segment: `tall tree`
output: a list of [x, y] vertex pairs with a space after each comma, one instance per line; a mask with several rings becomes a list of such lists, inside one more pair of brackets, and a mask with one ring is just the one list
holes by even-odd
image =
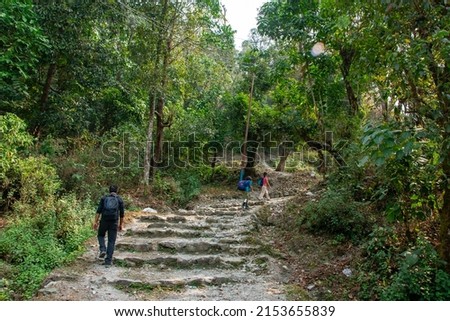
[[[149, 88], [149, 116], [147, 134], [147, 144], [155, 141], [153, 154], [150, 150], [149, 145], [146, 151], [144, 167], [144, 183], [148, 184], [153, 169], [157, 167], [162, 161], [163, 151], [164, 129], [172, 125], [174, 118], [173, 112], [167, 110], [167, 101], [170, 96], [169, 89], [172, 83], [177, 82], [175, 69], [177, 61], [187, 49], [201, 45], [201, 35], [207, 33], [223, 34], [225, 38], [229, 36], [226, 28], [222, 29], [219, 23], [221, 10], [218, 1], [211, 1], [201, 0], [189, 2], [183, 1], [172, 1], [164, 0], [160, 3], [153, 3], [154, 9], [151, 14], [156, 14], [157, 23], [152, 23], [149, 28], [156, 39], [154, 49], [152, 74], [154, 78]], [[153, 139], [154, 116], [156, 128], [155, 139]]]

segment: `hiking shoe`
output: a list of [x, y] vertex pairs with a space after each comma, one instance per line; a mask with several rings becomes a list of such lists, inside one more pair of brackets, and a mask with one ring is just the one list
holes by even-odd
[[105, 258], [106, 254], [106, 252], [102, 251], [101, 253], [100, 251], [99, 258], [101, 259]]
[[101, 264], [104, 266], [106, 267], [104, 268], [110, 268], [112, 265], [113, 264], [109, 262], [105, 262]]

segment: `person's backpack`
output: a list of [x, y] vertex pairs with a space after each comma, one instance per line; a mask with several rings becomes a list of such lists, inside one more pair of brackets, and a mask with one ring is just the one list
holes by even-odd
[[117, 196], [110, 194], [112, 195], [108, 195], [104, 198], [103, 209], [102, 217], [106, 220], [115, 220], [118, 218], [119, 208], [119, 200]]
[[263, 185], [263, 177], [259, 177], [257, 181], [258, 186], [262, 187]]
[[244, 180], [240, 180], [242, 181], [239, 181], [237, 186], [238, 190], [242, 191], [246, 191], [246, 181]]

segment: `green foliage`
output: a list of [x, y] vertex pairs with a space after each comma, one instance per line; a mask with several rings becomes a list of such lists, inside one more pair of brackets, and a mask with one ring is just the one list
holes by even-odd
[[361, 212], [362, 204], [352, 200], [351, 196], [347, 191], [341, 190], [337, 191], [331, 190], [327, 190], [316, 203], [312, 201], [308, 203], [300, 214], [297, 224], [304, 226], [314, 232], [326, 233], [355, 241], [359, 241], [363, 237], [369, 233], [371, 224], [368, 216]]
[[398, 129], [400, 124], [396, 122], [375, 126], [367, 125], [362, 141], [366, 154], [361, 160], [358, 166], [362, 167], [371, 161], [376, 170], [375, 179], [379, 181], [378, 186], [373, 195], [373, 199], [378, 202], [383, 201], [386, 205], [386, 216], [393, 221], [401, 219], [409, 224], [410, 218], [423, 219], [432, 214], [438, 207], [435, 191], [437, 186], [436, 173], [439, 173], [439, 161], [438, 146], [434, 140], [430, 140], [431, 133], [413, 127]]
[[48, 160], [43, 157], [36, 158], [34, 157], [30, 157], [19, 161], [18, 166], [18, 170], [20, 173], [20, 197], [23, 202], [31, 204], [40, 200], [44, 200], [57, 192], [61, 184], [54, 168], [48, 164]]
[[368, 300], [378, 299], [383, 300], [431, 300], [450, 300], [450, 275], [444, 271], [444, 264], [439, 257], [436, 251], [429, 241], [420, 235], [412, 245], [406, 246], [401, 243], [393, 229], [385, 228], [376, 228], [364, 248], [365, 260], [362, 266], [362, 274], [360, 275], [361, 287], [360, 295], [361, 299]]
[[50, 197], [44, 202], [32, 205], [21, 202], [16, 203], [13, 213], [7, 227], [0, 233], [0, 258], [13, 266], [12, 270], [7, 276], [10, 280], [9, 288], [13, 290], [16, 298], [22, 297], [26, 299], [30, 298], [40, 286], [42, 281], [52, 269], [76, 257], [83, 248], [83, 242], [92, 235], [91, 225], [92, 219], [92, 206], [87, 203], [80, 203], [72, 194], [56, 199]]
[[184, 169], [161, 171], [157, 171], [152, 182], [152, 191], [159, 197], [173, 205], [182, 207], [187, 205], [191, 201], [197, 198], [197, 197], [201, 192], [202, 186], [209, 185], [218, 185], [223, 186], [229, 184], [234, 184], [236, 179], [234, 173], [224, 166], [217, 166], [213, 168], [209, 166], [199, 165], [195, 167]]
[[23, 0], [17, 1], [2, 1], [0, 8], [0, 28], [2, 31], [0, 35], [0, 98], [0, 108], [14, 109], [20, 100], [28, 97], [29, 83], [26, 82], [34, 73], [34, 69], [38, 62], [40, 54], [45, 51], [48, 45], [48, 41], [37, 22], [37, 16], [33, 9], [32, 1]]
[[1, 183], [0, 190], [3, 194], [2, 201], [2, 205], [8, 207], [17, 199], [21, 199], [25, 202], [30, 203], [36, 202], [51, 196], [59, 189], [60, 183], [55, 170], [44, 157], [36, 157], [30, 156], [26, 157], [25, 148], [32, 146], [32, 137], [25, 131], [26, 127], [23, 121], [16, 116], [11, 114], [7, 114], [4, 116], [0, 116], [0, 132], [2, 139], [0, 143], [0, 179]]
[[107, 186], [114, 183], [122, 190], [126, 187], [131, 188], [139, 184], [142, 176], [141, 160], [142, 154], [142, 144], [138, 142], [141, 132], [131, 125], [122, 126], [110, 131], [104, 135], [100, 136], [87, 132], [76, 138], [67, 139], [53, 138], [49, 137], [41, 143], [39, 148], [53, 163], [62, 182], [62, 189], [67, 192], [74, 192], [81, 197], [97, 199], [102, 195], [102, 190]]
[[345, 187], [349, 192], [354, 200], [361, 202], [374, 201], [374, 195], [378, 187], [377, 183], [374, 179], [374, 175], [373, 168], [368, 166], [366, 167], [358, 166], [359, 161], [364, 154], [361, 146], [356, 142], [350, 142], [342, 151], [342, 156], [345, 160], [346, 166], [341, 168], [338, 170], [333, 172], [328, 175], [328, 183], [330, 187], [335, 188]]
[[32, 145], [33, 139], [26, 131], [26, 126], [25, 122], [15, 115], [8, 112], [6, 115], [0, 115], [0, 180], [2, 181], [6, 180], [8, 172], [12, 170], [20, 157], [20, 155], [24, 153], [26, 148]]
[[172, 174], [174, 176], [164, 176], [159, 172], [156, 173], [152, 186], [155, 193], [173, 205], [184, 206], [188, 204], [189, 202], [200, 194], [200, 174], [193, 170], [186, 170], [184, 171], [178, 171]]

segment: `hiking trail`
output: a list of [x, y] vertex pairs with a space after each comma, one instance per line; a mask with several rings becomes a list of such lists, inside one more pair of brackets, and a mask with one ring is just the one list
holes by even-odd
[[270, 201], [258, 201], [255, 196], [249, 203], [250, 209], [242, 210], [242, 194], [234, 193], [203, 197], [191, 210], [182, 209], [158, 213], [125, 213], [134, 216], [130, 223], [126, 224], [125, 231], [119, 232], [114, 255], [114, 265], [107, 269], [98, 258], [98, 245], [95, 237], [88, 241], [86, 252], [69, 265], [54, 270], [47, 278], [33, 300], [108, 301], [148, 300], [195, 301], [209, 300], [257, 301], [286, 300], [285, 285], [289, 280], [290, 272], [281, 255], [273, 250], [273, 241], [259, 229], [257, 213], [262, 207], [275, 208], [284, 204], [295, 194], [306, 192], [306, 187], [299, 191], [294, 189], [288, 184], [278, 182], [273, 185], [278, 186]]

